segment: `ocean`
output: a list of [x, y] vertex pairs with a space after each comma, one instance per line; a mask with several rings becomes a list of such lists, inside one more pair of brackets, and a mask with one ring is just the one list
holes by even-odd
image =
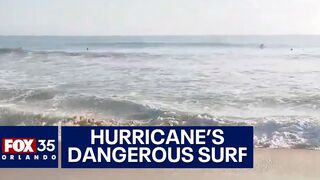
[[0, 36], [0, 125], [130, 125], [251, 125], [255, 127], [255, 146], [270, 148], [293, 148], [320, 149], [320, 36], [114, 36], [104, 37]]

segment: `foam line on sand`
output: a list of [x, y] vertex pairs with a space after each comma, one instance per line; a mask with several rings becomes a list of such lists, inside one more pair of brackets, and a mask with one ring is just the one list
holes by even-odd
[[30, 180], [86, 180], [90, 179], [99, 180], [103, 180], [107, 179], [114, 180], [140, 180], [144, 179], [155, 180], [190, 180], [199, 179], [207, 180], [211, 179], [234, 180], [234, 179], [241, 180], [265, 180], [269, 179], [276, 180], [319, 180], [320, 176], [320, 151], [311, 150], [281, 149], [255, 149], [255, 165], [254, 169], [0, 169], [0, 180], [15, 180], [19, 179]]

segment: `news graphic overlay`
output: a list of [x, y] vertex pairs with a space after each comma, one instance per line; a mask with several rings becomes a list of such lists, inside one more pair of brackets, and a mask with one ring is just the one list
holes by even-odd
[[240, 126], [234, 127], [226, 126], [222, 127], [210, 126], [173, 126], [175, 127], [151, 126], [144, 127], [138, 126], [125, 126], [121, 127], [62, 127], [62, 168], [253, 168], [253, 127], [247, 126]]
[[1, 149], [0, 168], [58, 168], [58, 127], [52, 126], [0, 126], [0, 136], [1, 140], [0, 143]]

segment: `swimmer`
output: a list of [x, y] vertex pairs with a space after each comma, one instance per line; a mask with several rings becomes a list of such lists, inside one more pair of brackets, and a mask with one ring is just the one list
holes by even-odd
[[259, 48], [262, 49], [266, 48], [265, 47], [265, 45], [264, 44], [260, 44]]

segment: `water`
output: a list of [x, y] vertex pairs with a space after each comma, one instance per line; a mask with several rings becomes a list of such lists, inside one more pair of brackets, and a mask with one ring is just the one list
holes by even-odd
[[[97, 125], [107, 123], [157, 125], [255, 125], [255, 143], [257, 147], [286, 148], [307, 148], [318, 149], [320, 145], [320, 36], [209, 36], [105, 37], [0, 37], [0, 125], [48, 125], [60, 123], [65, 124], [90, 124]], [[261, 43], [266, 47], [263, 49], [258, 48]]]

